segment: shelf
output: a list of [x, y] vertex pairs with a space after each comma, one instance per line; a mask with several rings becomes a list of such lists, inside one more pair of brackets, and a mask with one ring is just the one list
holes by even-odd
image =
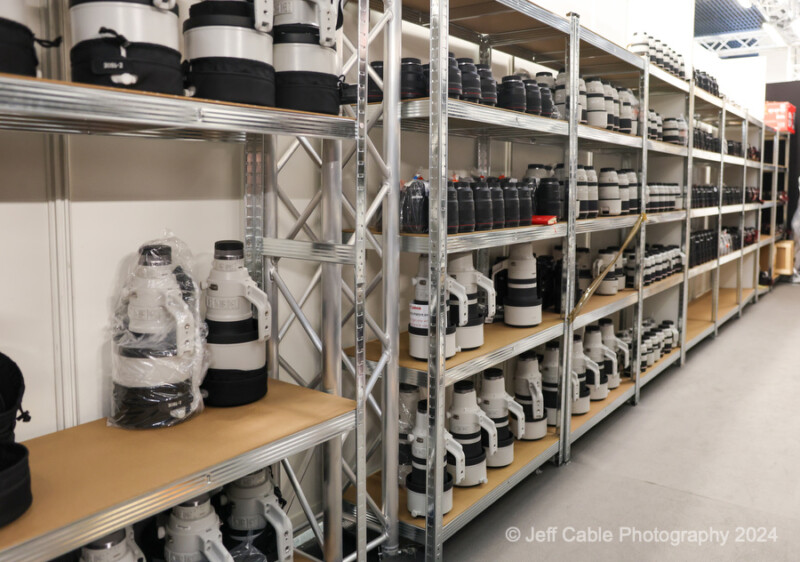
[[[491, 468], [487, 469], [488, 483], [473, 487], [453, 487], [453, 509], [443, 516], [443, 540], [448, 539], [512, 488], [557, 454], [558, 448], [558, 436], [554, 428], [549, 428], [548, 433], [543, 439], [535, 441], [514, 441], [514, 460], [509, 466], [501, 468]], [[416, 542], [424, 543], [425, 533], [425, 517], [413, 518], [407, 508], [406, 488], [400, 487], [399, 492], [399, 512], [400, 534]], [[381, 473], [377, 473], [367, 478], [367, 491], [371, 497], [380, 498], [382, 488]], [[351, 501], [355, 496], [351, 486], [346, 495]]]
[[[449, 385], [467, 377], [563, 335], [563, 319], [553, 312], [542, 312], [543, 321], [540, 325], [529, 328], [512, 328], [500, 322], [484, 325], [484, 345], [475, 350], [460, 352], [446, 361], [445, 384]], [[409, 340], [407, 332], [402, 332], [399, 338], [399, 369], [401, 382], [427, 387], [427, 361], [419, 361], [409, 356]], [[376, 364], [380, 359], [382, 351], [380, 341], [374, 340], [366, 344], [366, 359]], [[346, 354], [352, 356], [355, 348], [345, 349]]]
[[763, 201], [765, 202], [761, 203], [761, 208], [763, 209], [770, 208], [776, 205], [774, 201]]
[[747, 118], [749, 124], [753, 126], [758, 130], [762, 129], [764, 125], [763, 122], [752, 115], [748, 113]]
[[758, 294], [759, 298], [766, 294], [770, 291], [771, 287], [759, 285], [758, 288]]
[[727, 165], [745, 166], [745, 159], [742, 157], [724, 154], [723, 157], [723, 162]]
[[730, 102], [726, 99], [724, 102], [724, 106], [726, 114], [730, 114], [737, 118], [738, 122], [744, 122], [747, 118], [747, 114], [745, 110], [741, 107]]
[[717, 323], [719, 327], [737, 314], [739, 309], [738, 296], [737, 289], [725, 288], [719, 288]]
[[774, 240], [774, 236], [772, 235], [765, 235], [761, 234], [758, 243], [759, 248], [765, 246], [770, 245]]
[[743, 288], [742, 291], [743, 306], [751, 301], [754, 297], [755, 293], [754, 289], [750, 288]]
[[709, 321], [701, 320], [695, 320], [688, 318], [686, 324], [686, 349], [687, 351], [699, 343], [708, 336], [714, 333], [714, 323]]
[[684, 278], [684, 273], [676, 273], [662, 280], [643, 288], [643, 298], [648, 298], [680, 284], [681, 284]]
[[684, 220], [686, 217], [686, 210], [678, 210], [674, 211], [671, 211], [655, 213], [648, 213], [646, 223], [648, 225], [665, 223]]
[[[564, 222], [549, 226], [535, 226], [503, 229], [457, 234], [447, 236], [447, 254], [516, 244], [532, 241], [561, 238], [566, 236], [567, 226]], [[400, 246], [402, 251], [414, 253], [425, 254], [429, 253], [429, 234], [401, 234], [400, 239]]]
[[693, 218], [703, 217], [710, 216], [715, 216], [719, 214], [719, 206], [713, 206], [709, 207], [694, 208], [690, 209], [690, 217]]
[[[569, 44], [570, 22], [563, 17], [524, 0], [481, 1], [475, 0], [455, 0], [449, 3], [449, 35], [478, 44], [483, 36], [487, 47], [529, 60], [535, 58], [538, 63], [556, 70], [565, 66]], [[430, 3], [426, 0], [403, 0], [402, 13], [404, 19], [418, 25], [429, 27], [430, 15]], [[382, 1], [374, 0], [370, 3], [374, 9], [381, 11], [383, 7]]]
[[763, 166], [763, 171], [766, 172], [775, 172], [776, 170], [776, 166], [772, 164], [764, 163]]
[[625, 308], [637, 303], [638, 299], [638, 291], [633, 289], [625, 289], [613, 296], [606, 296], [595, 294], [591, 297], [573, 323], [574, 330], [580, 328]]
[[720, 266], [724, 265], [731, 262], [735, 261], [740, 258], [742, 254], [742, 250], [737, 250], [730, 253], [719, 258], [719, 262]]
[[350, 139], [355, 138], [356, 125], [354, 120], [343, 117], [204, 100], [47, 80], [13, 77], [0, 74], [0, 129], [73, 134], [96, 134], [188, 139], [243, 141], [245, 133], [260, 134], [301, 135], [315, 137]]
[[580, 140], [579, 146], [581, 150], [596, 148], [601, 148], [606, 145], [612, 145], [629, 148], [642, 149], [642, 137], [630, 135], [581, 124], [578, 127], [578, 137]]
[[743, 255], [746, 255], [753, 252], [757, 250], [759, 246], [758, 243], [754, 243], [744, 247], [742, 251]]
[[[33, 500], [31, 508], [18, 520], [0, 529], [0, 550], [6, 559], [23, 560], [48, 559], [77, 548], [110, 532], [160, 512], [186, 500], [349, 431], [355, 426], [354, 401], [270, 379], [268, 395], [258, 402], [237, 408], [208, 408], [194, 419], [170, 428], [146, 431], [133, 431], [107, 427], [105, 419], [92, 422], [24, 442], [30, 451]], [[147, 470], [142, 470], [142, 460], [147, 462]]]
[[651, 63], [649, 66], [649, 76], [650, 80], [649, 84], [651, 96], [653, 93], [662, 94], [681, 93], [688, 94], [690, 87], [688, 82], [674, 75]]
[[694, 148], [692, 152], [692, 160], [702, 160], [715, 163], [721, 163], [721, 154], [699, 149]]
[[676, 347], [668, 354], [662, 357], [651, 366], [643, 371], [639, 376], [640, 388], [652, 380], [674, 363], [680, 359], [680, 348]]
[[758, 161], [749, 159], [745, 159], [745, 166], [750, 169], [759, 170], [761, 169], [761, 161]]
[[723, 100], [696, 86], [694, 86], [693, 90], [695, 98], [695, 113], [699, 114], [703, 120], [709, 120], [720, 117], [718, 116], [723, 107]]
[[688, 148], [685, 146], [654, 140], [647, 140], [647, 146], [648, 152], [654, 152], [683, 157], [688, 157]]
[[717, 259], [713, 259], [709, 261], [689, 269], [689, 279], [693, 278], [704, 273], [709, 272], [717, 268]]
[[738, 213], [743, 211], [744, 205], [742, 204], [737, 204], [733, 205], [723, 205], [720, 209], [720, 213], [721, 215], [733, 213]]
[[585, 219], [576, 221], [576, 233], [579, 234], [625, 228], [630, 228], [635, 224], [638, 219], [639, 215], [629, 215], [602, 217], [591, 219]]
[[757, 202], [750, 202], [752, 203], [748, 203], [744, 204], [743, 209], [746, 212], [759, 210], [762, 208], [762, 204]]
[[574, 442], [614, 411], [634, 396], [635, 392], [635, 385], [633, 381], [628, 378], [623, 378], [620, 384], [617, 388], [610, 391], [608, 396], [605, 400], [599, 401], [592, 401], [590, 407], [590, 411], [582, 415], [573, 415], [571, 419], [571, 425], [570, 442]]
[[687, 309], [687, 318], [693, 320], [699, 320], [713, 322], [712, 297], [713, 297], [711, 289], [702, 295], [689, 302]]
[[[448, 133], [454, 136], [475, 137], [484, 136], [499, 140], [562, 144], [567, 141], [568, 129], [567, 122], [461, 100], [447, 99]], [[429, 97], [405, 101], [400, 104], [401, 126], [403, 130], [428, 134], [429, 130], [430, 104]]]

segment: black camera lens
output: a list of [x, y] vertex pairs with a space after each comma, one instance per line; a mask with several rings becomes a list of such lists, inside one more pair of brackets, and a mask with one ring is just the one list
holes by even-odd
[[238, 240], [224, 240], [215, 242], [214, 249], [214, 260], [235, 260], [244, 259], [244, 243]]
[[426, 83], [420, 59], [409, 57], [401, 59], [400, 95], [401, 99], [411, 99], [424, 97], [426, 92]]
[[462, 86], [462, 75], [457, 62], [453, 53], [449, 53], [448, 66], [448, 97], [455, 99], [460, 99], [463, 93]]
[[452, 181], [448, 181], [447, 188], [447, 203], [448, 223], [447, 234], [456, 234], [459, 230], [459, 223], [460, 219], [459, 214], [459, 203], [457, 191]]
[[428, 224], [429, 200], [426, 187], [423, 181], [416, 180], [407, 185], [402, 193], [401, 210], [402, 215], [401, 228], [403, 232], [412, 233], [426, 233], [428, 230]]
[[504, 193], [498, 180], [494, 179], [489, 181], [492, 199], [493, 223], [493, 229], [501, 229], [505, 227], [505, 208]]
[[171, 265], [172, 261], [172, 250], [169, 245], [161, 244], [156, 244], [154, 245], [145, 245], [140, 247], [139, 252], [138, 265], [159, 266]]
[[523, 82], [525, 86], [526, 94], [526, 113], [537, 115], [541, 115], [542, 109], [542, 105], [541, 94], [538, 85], [535, 80], [524, 80]]
[[540, 115], [544, 117], [551, 118], [553, 117], [554, 107], [555, 107], [552, 92], [549, 88], [545, 87], [540, 87], [541, 109]]
[[482, 94], [481, 85], [481, 79], [472, 58], [457, 58], [459, 68], [461, 72], [462, 88], [462, 99], [476, 103], [480, 102]]
[[557, 178], [541, 178], [536, 193], [536, 208], [538, 214], [548, 216], [556, 216], [559, 220], [563, 220], [564, 216], [564, 188]]
[[533, 181], [531, 180], [517, 185], [519, 204], [519, 226], [530, 226], [532, 222], [533, 209], [532, 194], [533, 193], [532, 189]]
[[502, 181], [502, 186], [504, 197], [505, 223], [505, 227], [508, 228], [518, 227], [520, 224], [520, 206], [516, 182], [508, 179]]
[[493, 76], [489, 65], [483, 64], [477, 64], [476, 67], [480, 77], [481, 93], [481, 103], [486, 105], [495, 106], [498, 102], [497, 84]]
[[477, 181], [472, 185], [473, 194], [473, 198], [475, 205], [475, 231], [491, 230], [493, 226], [493, 210], [492, 193], [486, 181]]
[[[368, 97], [368, 102], [372, 103], [377, 102], [381, 102], [383, 99], [383, 93], [381, 89], [374, 81], [371, 76], [368, 76], [368, 89], [367, 93]], [[383, 61], [372, 61], [370, 64], [380, 78], [383, 78]]]
[[475, 228], [475, 205], [473, 197], [473, 191], [467, 182], [457, 182], [456, 186], [458, 198], [458, 206], [459, 224], [458, 233], [474, 232]]
[[516, 75], [504, 76], [501, 83], [498, 87], [498, 107], [521, 112], [526, 112], [526, 93], [525, 86], [520, 77]]

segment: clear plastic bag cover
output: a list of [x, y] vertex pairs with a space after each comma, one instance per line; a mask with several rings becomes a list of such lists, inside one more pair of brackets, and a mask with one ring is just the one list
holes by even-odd
[[255, 539], [262, 533], [259, 532], [248, 531], [247, 539], [232, 549], [230, 552], [232, 559], [236, 562], [268, 562], [267, 558], [254, 544]]
[[428, 183], [416, 177], [402, 186], [400, 194], [400, 217], [401, 231], [407, 233], [425, 233], [428, 231], [429, 193], [429, 188]]
[[203, 410], [200, 386], [208, 366], [208, 358], [205, 342], [207, 330], [200, 313], [201, 293], [193, 274], [193, 257], [185, 243], [172, 235], [166, 234], [162, 238], [147, 242], [138, 249], [127, 265], [118, 288], [116, 305], [112, 319], [111, 410], [107, 424], [118, 427], [144, 429], [172, 426]]

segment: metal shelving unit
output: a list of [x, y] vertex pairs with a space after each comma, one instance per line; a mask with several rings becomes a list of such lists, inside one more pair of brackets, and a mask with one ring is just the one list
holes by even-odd
[[[359, 0], [355, 34], [357, 44], [344, 70], [355, 69], [358, 86], [358, 105], [346, 116], [334, 116], [86, 86], [57, 80], [66, 74], [65, 48], [47, 56], [43, 68], [53, 81], [0, 75], [0, 129], [46, 133], [49, 165], [68, 162], [61, 135], [83, 134], [233, 142], [244, 144], [244, 235], [247, 265], [253, 278], [266, 289], [273, 312], [267, 359], [272, 380], [287, 374], [297, 385], [271, 381], [269, 396], [254, 405], [228, 410], [208, 410], [189, 422], [161, 432], [127, 432], [114, 438], [114, 445], [124, 457], [126, 444], [141, 449], [198, 430], [199, 438], [226, 439], [218, 447], [210, 443], [208, 463], [195, 455], [184, 455], [200, 464], [190, 466], [184, 461], [127, 496], [98, 498], [115, 504], [72, 514], [69, 501], [59, 504], [60, 520], [36, 517], [49, 507], [42, 486], [56, 484], [33, 465], [34, 505], [26, 515], [2, 530], [0, 559], [37, 559], [61, 554], [115, 530], [268, 465], [280, 466], [306, 516], [311, 535], [327, 560], [365, 560], [369, 549], [392, 541], [387, 523], [367, 545], [366, 513], [368, 504], [386, 522], [379, 508], [366, 497], [366, 407], [369, 397], [364, 349], [364, 329], [370, 318], [366, 311], [366, 226], [377, 203], [368, 196], [366, 182], [367, 124], [366, 99], [368, 38], [370, 34], [368, 1]], [[300, 147], [319, 168], [320, 188], [302, 212], [278, 183], [279, 173]], [[289, 327], [297, 319], [319, 353], [320, 372], [309, 380], [292, 367], [293, 352], [278, 345]], [[281, 262], [290, 258], [318, 262], [318, 270], [302, 297], [295, 296], [281, 277]], [[303, 479], [305, 472], [316, 446], [321, 448], [324, 468], [321, 486], [323, 501], [322, 525], [305, 496]], [[64, 438], [90, 432], [102, 421], [61, 431], [29, 442], [32, 450], [45, 452]], [[61, 2], [49, 1], [44, 17], [49, 35], [60, 36], [69, 23]], [[313, 327], [303, 310], [310, 294], [321, 281], [323, 295], [320, 327]], [[231, 418], [230, 431], [246, 430], [248, 443], [240, 452], [230, 448], [236, 440], [206, 426]], [[354, 517], [346, 521], [342, 512], [342, 491], [345, 478], [357, 483]], [[356, 344], [355, 361], [342, 354], [342, 324], [349, 321]], [[352, 374], [354, 402], [342, 399], [342, 364]], [[342, 168], [352, 158], [357, 170], [354, 185], [343, 191]], [[356, 234], [348, 244], [342, 244], [342, 210], [348, 212]], [[345, 523], [354, 530], [356, 549], [345, 556], [342, 536]], [[277, 231], [281, 205], [296, 221], [287, 233]], [[396, 191], [389, 189], [380, 191], [390, 215], [396, 215]], [[343, 442], [353, 435], [355, 470], [343, 456]], [[295, 137], [281, 157], [277, 156], [277, 135]], [[305, 452], [301, 467], [296, 471], [286, 457]], [[342, 315], [342, 294], [353, 305], [349, 315]], [[279, 311], [286, 305], [292, 314], [279, 326]], [[316, 209], [322, 222], [316, 230], [309, 218]], [[96, 440], [87, 443], [82, 452], [104, 445]], [[342, 141], [354, 143], [353, 149], [343, 155]], [[399, 157], [399, 146], [394, 157], [386, 159], [396, 168]], [[399, 43], [399, 8], [394, 36]], [[273, 420], [284, 408], [286, 413], [278, 424]], [[387, 241], [392, 256], [396, 254], [394, 241]], [[244, 421], [233, 415], [249, 411]], [[258, 415], [269, 418], [259, 427]], [[393, 104], [386, 117], [396, 116]], [[197, 444], [184, 436], [185, 446]], [[352, 274], [343, 280], [343, 267]], [[396, 455], [388, 463], [396, 468]], [[68, 171], [56, 168], [54, 176]]]

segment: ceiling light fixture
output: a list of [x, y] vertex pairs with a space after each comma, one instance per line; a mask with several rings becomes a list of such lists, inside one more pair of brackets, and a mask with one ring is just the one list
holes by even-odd
[[750, 0], [737, 0], [737, 2], [741, 8], [746, 10], [752, 7], [752, 1]]

